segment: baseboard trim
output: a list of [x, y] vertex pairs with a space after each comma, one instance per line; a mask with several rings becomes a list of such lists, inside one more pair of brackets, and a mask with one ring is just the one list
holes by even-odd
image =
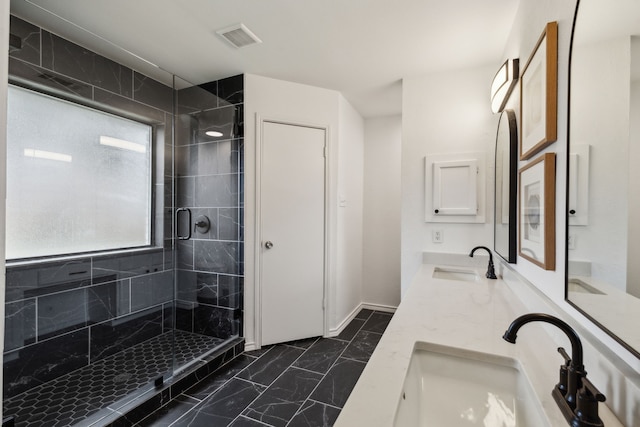
[[335, 327], [330, 329], [328, 337], [334, 337], [339, 335], [357, 315], [361, 310], [366, 309], [391, 313], [393, 313], [396, 311], [397, 307], [386, 305], [370, 303], [361, 303], [353, 309], [341, 323]]

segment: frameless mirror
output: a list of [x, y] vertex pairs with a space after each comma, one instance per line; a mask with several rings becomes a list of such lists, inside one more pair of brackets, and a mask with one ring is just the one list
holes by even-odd
[[517, 223], [516, 214], [517, 192], [517, 125], [515, 112], [511, 110], [503, 110], [499, 120], [496, 140], [495, 163], [494, 243], [494, 251], [509, 263], [516, 263], [516, 231]]
[[578, 1], [574, 23], [570, 63], [569, 152], [568, 160], [567, 265], [566, 300], [640, 358], [640, 331], [637, 326], [640, 315], [640, 264], [636, 261], [640, 255], [640, 194], [633, 184], [640, 178], [640, 171], [636, 165], [640, 160], [640, 30], [640, 3], [636, 0], [620, 0], [613, 2], [606, 0]]

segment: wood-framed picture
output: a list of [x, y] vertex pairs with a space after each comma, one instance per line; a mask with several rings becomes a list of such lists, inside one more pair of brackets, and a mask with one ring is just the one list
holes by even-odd
[[546, 26], [523, 70], [520, 81], [520, 124], [521, 128], [520, 139], [520, 160], [527, 160], [557, 139], [557, 121], [558, 37], [557, 22], [549, 22]]
[[555, 270], [555, 153], [546, 153], [519, 169], [519, 255], [546, 270]]

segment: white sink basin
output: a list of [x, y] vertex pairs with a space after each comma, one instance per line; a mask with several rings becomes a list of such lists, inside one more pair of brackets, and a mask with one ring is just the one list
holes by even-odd
[[462, 427], [475, 426], [496, 427], [549, 426], [540, 404], [528, 380], [521, 370], [519, 362], [515, 359], [427, 343], [418, 342], [414, 349], [395, 417], [394, 427], [418, 427], [423, 426]]
[[470, 269], [447, 267], [435, 267], [433, 273], [433, 278], [462, 281], [477, 282], [480, 278], [474, 270]]

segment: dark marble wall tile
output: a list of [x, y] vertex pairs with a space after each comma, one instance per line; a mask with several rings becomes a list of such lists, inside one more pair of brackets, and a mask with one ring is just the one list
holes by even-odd
[[38, 288], [37, 269], [19, 268], [6, 267], [6, 285], [5, 298], [6, 302], [16, 301], [24, 298], [26, 293], [30, 293]]
[[239, 242], [215, 241], [194, 241], [194, 249], [195, 255], [194, 266], [196, 270], [215, 272], [226, 274], [237, 275], [243, 274], [241, 246]]
[[185, 301], [193, 302], [197, 301], [197, 274], [195, 271], [187, 270], [178, 270], [177, 274], [176, 291], [176, 296], [178, 300]]
[[236, 104], [235, 107], [235, 119], [233, 135], [234, 138], [244, 138], [244, 104]]
[[93, 86], [43, 68], [13, 58], [9, 58], [9, 78], [10, 82], [15, 81], [14, 77], [32, 82], [37, 86], [51, 90], [53, 93], [72, 96], [90, 100], [93, 95]]
[[77, 79], [118, 94], [131, 97], [132, 93], [133, 81], [133, 73], [131, 69], [119, 64], [69, 41], [43, 30], [42, 35], [42, 66], [57, 72]]
[[13, 351], [4, 354], [4, 389], [3, 398], [7, 399], [33, 387], [58, 377], [66, 373], [84, 366], [88, 363], [88, 329], [83, 329]]
[[91, 326], [91, 337], [90, 348], [91, 362], [99, 360], [161, 334], [163, 327], [163, 313], [162, 306], [142, 312], [134, 313], [126, 317]]
[[224, 158], [225, 153], [219, 149], [221, 142], [208, 142], [206, 143], [202, 143], [192, 146], [192, 154], [190, 168], [190, 175], [209, 175], [221, 173], [219, 166], [219, 159]]
[[235, 314], [234, 310], [206, 305], [207, 304], [200, 304], [194, 308], [194, 328], [193, 332], [203, 335], [211, 336], [224, 339], [234, 336], [238, 334], [235, 322]]
[[195, 182], [196, 178], [191, 176], [185, 177], [179, 176], [176, 178], [177, 204], [180, 207], [184, 207], [195, 206]]
[[11, 303], [5, 304], [5, 324], [4, 347], [5, 352], [13, 350], [35, 342], [36, 332], [36, 299], [28, 299]]
[[[218, 208], [194, 208], [192, 211], [192, 232], [193, 230], [192, 238], [202, 240], [207, 240], [218, 239]], [[197, 227], [196, 229], [195, 225], [198, 220], [208, 221], [209, 225], [209, 229]]]
[[231, 240], [238, 241], [242, 240], [241, 230], [242, 224], [239, 208], [218, 208], [218, 224], [219, 240]]
[[181, 89], [176, 92], [177, 102], [177, 109], [180, 114], [189, 114], [196, 113], [200, 111], [217, 107], [219, 104], [217, 94], [217, 81], [213, 81], [199, 86], [192, 86], [187, 88]]
[[21, 47], [18, 49], [10, 49], [10, 57], [17, 58], [35, 65], [40, 65], [40, 55], [41, 47], [40, 28], [12, 15], [10, 18], [10, 34], [17, 36], [20, 40]]
[[242, 308], [243, 296], [243, 277], [237, 276], [218, 275], [218, 306], [238, 309]]
[[133, 97], [136, 101], [153, 106], [167, 112], [173, 111], [173, 91], [172, 87], [150, 78], [144, 75], [134, 71], [133, 74], [134, 78]]
[[52, 294], [38, 298], [37, 322], [38, 326], [38, 338], [46, 338], [61, 334], [68, 331], [82, 328], [87, 325], [87, 292], [85, 288]]
[[178, 241], [177, 245], [178, 255], [177, 263], [177, 268], [182, 269], [194, 270], [194, 240], [187, 240], [185, 241]]
[[165, 113], [160, 110], [133, 100], [129, 98], [98, 88], [94, 88], [94, 100], [98, 103], [123, 114], [145, 122], [151, 124], [160, 124], [165, 122]]
[[116, 279], [121, 279], [136, 276], [159, 272], [164, 270], [164, 254], [162, 249], [156, 249], [152, 251], [135, 254], [111, 255], [97, 258], [93, 261], [92, 266], [93, 277], [97, 278], [105, 276], [112, 276]]
[[216, 131], [224, 134], [217, 139], [229, 139], [237, 136], [234, 132], [234, 128], [237, 124], [236, 114], [237, 110], [235, 106], [227, 106], [203, 111], [195, 115], [196, 125], [194, 128], [196, 138], [195, 143], [202, 143], [215, 141], [216, 137], [207, 136], [206, 131]]
[[237, 75], [235, 76], [229, 77], [218, 81], [218, 95], [220, 99], [230, 104], [239, 104], [244, 102], [244, 75]]
[[220, 286], [218, 274], [201, 272], [196, 273], [196, 300], [201, 303], [212, 305], [218, 305], [219, 289]]
[[202, 176], [195, 177], [195, 206], [206, 207], [234, 207], [238, 205], [238, 174], [226, 174], [222, 175]]
[[185, 303], [181, 301], [177, 301], [176, 304], [175, 314], [176, 318], [175, 325], [176, 329], [183, 331], [189, 332], [193, 332], [194, 326], [194, 303]]
[[173, 272], [162, 272], [131, 278], [131, 310], [135, 311], [151, 307], [166, 302], [172, 301], [174, 296], [173, 279]]

